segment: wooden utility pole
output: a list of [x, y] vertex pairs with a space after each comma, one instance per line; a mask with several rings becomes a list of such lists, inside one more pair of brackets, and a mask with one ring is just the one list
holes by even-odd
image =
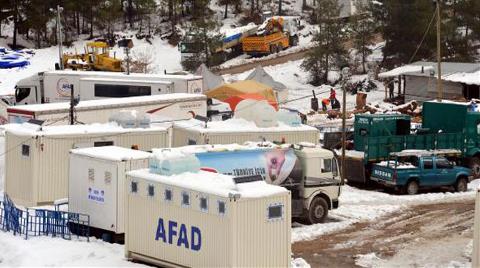
[[342, 79], [343, 77], [342, 90], [343, 94], [342, 99], [343, 97], [342, 106], [342, 150], [341, 169], [341, 185], [345, 185], [345, 169], [346, 171], [345, 163], [345, 157], [346, 135], [346, 86], [349, 73], [349, 69], [350, 68], [346, 67], [342, 69]]
[[74, 111], [75, 102], [74, 93], [74, 86], [72, 83], [70, 86], [70, 102], [69, 113], [70, 125], [74, 125], [75, 124]]
[[436, 0], [437, 23], [437, 74], [437, 96], [439, 101], [441, 102], [443, 98], [442, 78], [441, 77], [442, 73], [441, 68], [441, 60], [442, 62], [441, 55], [441, 15], [440, 0]]

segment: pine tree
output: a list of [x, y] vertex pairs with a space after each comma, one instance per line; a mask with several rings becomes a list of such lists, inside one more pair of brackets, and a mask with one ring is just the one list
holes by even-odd
[[221, 61], [222, 57], [221, 53], [216, 53], [220, 47], [221, 49], [223, 36], [219, 32], [219, 26], [214, 18], [213, 13], [208, 7], [209, 1], [207, 0], [197, 0], [196, 2], [197, 8], [193, 10], [192, 14], [193, 18], [192, 24], [188, 32], [190, 39], [188, 43], [191, 46], [189, 50], [193, 52], [193, 55], [184, 61], [182, 63], [183, 68], [189, 71], [193, 71], [199, 67], [203, 62], [208, 66], [213, 66], [218, 65]]
[[362, 72], [366, 74], [366, 57], [373, 51], [369, 48], [373, 43], [373, 39], [375, 31], [376, 25], [369, 7], [361, 1], [357, 1], [355, 6], [356, 8], [357, 14], [351, 18], [351, 26], [353, 45], [354, 47], [361, 56]]
[[347, 52], [344, 47], [345, 35], [343, 31], [343, 24], [339, 18], [340, 10], [337, 0], [318, 0], [317, 7], [314, 13], [315, 19], [319, 24], [319, 29], [315, 34], [312, 41], [315, 45], [312, 50], [308, 52], [306, 57], [302, 63], [302, 68], [310, 73], [313, 84], [327, 83], [328, 73], [334, 65], [341, 66], [345, 61]]
[[105, 0], [100, 3], [97, 14], [96, 14], [98, 19], [97, 21], [100, 29], [106, 31], [107, 39], [113, 39], [113, 33], [115, 29], [115, 24], [121, 16], [121, 12], [122, 13], [120, 0]]
[[241, 0], [219, 0], [219, 4], [223, 5], [225, 6], [224, 13], [224, 18], [225, 20], [228, 16], [228, 9], [229, 5], [232, 6], [237, 7], [241, 4]]

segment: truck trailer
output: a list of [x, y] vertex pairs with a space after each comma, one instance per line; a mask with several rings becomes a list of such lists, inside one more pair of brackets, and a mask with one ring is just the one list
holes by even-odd
[[263, 147], [261, 143], [255, 146], [219, 145], [189, 146], [177, 148], [181, 151], [194, 151], [202, 170], [234, 176], [251, 176], [260, 175], [267, 183], [281, 186], [291, 191], [292, 198], [292, 217], [305, 219], [311, 224], [323, 222], [326, 218], [329, 210], [338, 208], [341, 185], [337, 161], [332, 151], [315, 146], [288, 145]]
[[170, 93], [195, 93], [200, 94], [203, 90], [203, 80], [202, 76], [188, 75], [141, 74], [137, 73], [132, 73], [128, 75], [124, 73], [108, 72], [74, 71], [63, 70], [59, 71], [53, 71], [41, 72], [21, 80], [16, 84], [15, 91], [15, 101], [9, 105], [24, 104], [33, 104], [69, 101], [72, 87], [74, 91], [74, 95], [82, 100], [86, 100], [119, 97], [130, 97], [135, 96], [156, 95]]
[[[133, 110], [151, 115], [153, 121], [181, 120], [190, 119], [194, 115], [206, 116], [207, 107], [206, 103], [207, 99], [205, 95], [195, 94], [174, 93], [152, 96], [147, 96], [120, 98], [116, 98], [82, 101], [76, 106], [74, 111], [75, 121], [87, 124], [90, 123], [104, 123], [108, 122], [111, 116], [123, 110]], [[66, 102], [59, 103], [37, 104], [13, 106], [7, 108], [8, 120], [9, 123], [22, 123], [32, 119], [42, 120], [49, 125], [64, 125], [69, 123], [70, 103]]]
[[346, 163], [348, 167], [345, 174], [347, 181], [355, 183], [367, 183], [370, 179], [371, 171], [374, 164], [387, 159], [393, 153], [411, 149], [428, 150], [450, 149], [460, 151], [459, 155], [446, 153], [442, 155], [458, 164], [472, 169], [474, 178], [480, 178], [480, 112], [474, 111], [469, 103], [462, 103], [429, 101], [423, 103], [422, 118], [422, 127], [412, 132], [410, 118], [404, 115], [356, 115], [354, 126], [354, 141], [355, 151], [351, 151], [346, 154]]

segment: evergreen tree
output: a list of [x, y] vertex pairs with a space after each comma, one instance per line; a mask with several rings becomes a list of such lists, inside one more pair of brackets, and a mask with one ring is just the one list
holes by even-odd
[[208, 7], [209, 1], [207, 0], [196, 0], [197, 8], [193, 10], [193, 19], [192, 24], [188, 32], [189, 34], [189, 39], [188, 44], [191, 46], [189, 50], [191, 51], [193, 55], [187, 58], [182, 64], [184, 69], [189, 71], [193, 71], [201, 65], [201, 63], [205, 63], [208, 67], [218, 65], [221, 61], [222, 57], [222, 53], [216, 53], [221, 47], [223, 43], [223, 36], [219, 32], [219, 26], [214, 18], [213, 13]]
[[225, 20], [228, 16], [228, 9], [229, 5], [232, 6], [237, 7], [241, 4], [241, 0], [219, 0], [219, 4], [223, 5], [225, 6], [224, 13], [224, 18]]
[[314, 15], [316, 20], [319, 24], [319, 28], [311, 41], [315, 43], [313, 49], [307, 53], [306, 57], [302, 63], [302, 68], [310, 73], [312, 80], [312, 84], [327, 83], [328, 73], [335, 65], [339, 67], [346, 62], [345, 57], [346, 59], [347, 52], [344, 47], [345, 35], [343, 29], [343, 24], [339, 18], [340, 10], [337, 0], [318, 0], [317, 6]]
[[366, 74], [366, 59], [368, 55], [372, 52], [369, 46], [373, 45], [373, 39], [375, 31], [376, 25], [371, 12], [367, 5], [363, 1], [358, 1], [355, 6], [357, 11], [357, 14], [351, 18], [351, 25], [353, 45], [354, 47], [361, 56], [362, 72]]
[[106, 0], [101, 2], [97, 12], [98, 24], [99, 28], [104, 31], [106, 36], [110, 42], [113, 37], [113, 33], [115, 29], [115, 24], [121, 16], [122, 11], [121, 4], [120, 0]]

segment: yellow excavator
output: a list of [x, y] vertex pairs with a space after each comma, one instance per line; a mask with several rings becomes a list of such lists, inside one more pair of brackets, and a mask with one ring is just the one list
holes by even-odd
[[122, 72], [122, 60], [118, 59], [114, 56], [115, 57], [110, 57], [109, 51], [109, 47], [107, 43], [102, 41], [95, 41], [93, 42], [88, 42], [86, 45], [84, 54], [73, 53], [67, 53], [63, 54], [63, 64], [65, 68], [69, 68], [75, 70], [92, 70], [101, 71]]

